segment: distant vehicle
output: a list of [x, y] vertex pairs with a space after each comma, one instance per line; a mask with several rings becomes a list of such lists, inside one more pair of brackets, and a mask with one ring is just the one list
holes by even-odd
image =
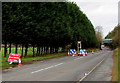
[[101, 49], [102, 49], [106, 46], [103, 45], [101, 45]]

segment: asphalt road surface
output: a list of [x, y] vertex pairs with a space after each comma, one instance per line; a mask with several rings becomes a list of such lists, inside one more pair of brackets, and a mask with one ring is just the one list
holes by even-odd
[[100, 79], [100, 81], [110, 81], [111, 80], [112, 66], [113, 62], [112, 58], [113, 52], [109, 50], [104, 49], [104, 50], [97, 52], [94, 54], [89, 53], [88, 56], [68, 56], [52, 59], [42, 61], [17, 67], [11, 69], [7, 69], [2, 71], [2, 81], [80, 81], [78, 82], [83, 81], [99, 81], [98, 79]]

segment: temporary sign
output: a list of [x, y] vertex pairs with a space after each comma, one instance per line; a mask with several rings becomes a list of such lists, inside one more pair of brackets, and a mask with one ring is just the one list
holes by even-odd
[[18, 54], [10, 53], [8, 60], [8, 62], [12, 62], [10, 63], [14, 62], [18, 62], [19, 64], [20, 54]]
[[76, 51], [74, 50], [70, 50], [70, 54], [76, 54]]
[[80, 54], [85, 54], [85, 50], [80, 50]]

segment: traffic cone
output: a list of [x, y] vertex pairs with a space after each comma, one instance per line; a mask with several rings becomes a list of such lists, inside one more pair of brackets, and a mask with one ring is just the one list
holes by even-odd
[[87, 51], [85, 55], [87, 56], [88, 55]]
[[18, 63], [18, 66], [21, 66], [22, 64], [23, 63]]
[[70, 56], [69, 51], [68, 52], [68, 56]]
[[20, 59], [19, 58], [18, 66], [21, 66], [22, 64]]
[[94, 51], [92, 51], [92, 54], [94, 54]]

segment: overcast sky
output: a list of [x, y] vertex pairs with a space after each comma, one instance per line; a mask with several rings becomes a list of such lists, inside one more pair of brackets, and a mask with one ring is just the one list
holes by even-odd
[[118, 21], [118, 3], [120, 0], [67, 0], [69, 1], [76, 2], [76, 4], [80, 7], [81, 11], [83, 11], [87, 16], [94, 26], [94, 27], [98, 26], [102, 26], [103, 28], [103, 37], [105, 37], [109, 32], [113, 30], [116, 25], [117, 27]]

